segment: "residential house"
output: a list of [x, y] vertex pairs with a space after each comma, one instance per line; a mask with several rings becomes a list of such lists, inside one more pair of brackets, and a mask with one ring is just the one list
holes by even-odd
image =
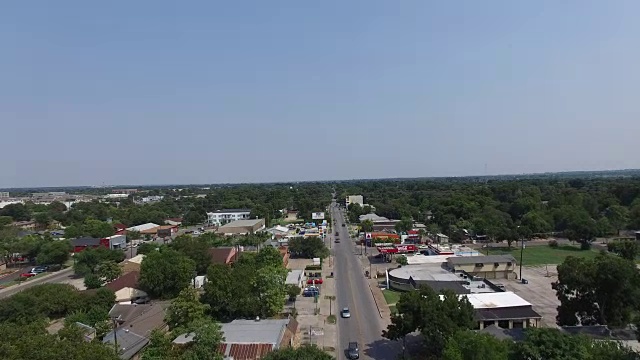
[[141, 263], [145, 257], [145, 255], [144, 254], [140, 254], [132, 258], [126, 260], [120, 264], [121, 270], [122, 268], [122, 273], [125, 274], [131, 272], [140, 272], [140, 269]]
[[130, 301], [138, 297], [147, 296], [146, 292], [138, 289], [138, 283], [140, 272], [136, 271], [132, 271], [122, 275], [118, 278], [111, 282], [105, 285], [105, 287], [115, 292], [116, 297], [116, 301], [120, 302], [123, 301]]
[[[235, 320], [229, 323], [224, 323], [221, 325], [225, 340], [219, 346], [218, 351], [225, 359], [242, 360], [254, 360], [262, 358], [272, 351], [282, 348], [292, 346], [294, 342], [295, 335], [298, 329], [298, 322], [293, 318], [286, 319], [277, 319]], [[177, 337], [173, 342], [177, 346], [182, 346], [193, 341], [196, 334], [192, 333], [187, 333]]]
[[163, 331], [167, 329], [167, 325], [164, 321], [167, 309], [170, 304], [169, 300], [150, 304], [117, 304], [113, 306], [109, 313], [109, 317], [117, 322], [117, 326], [116, 330], [109, 333], [103, 338], [103, 342], [114, 345], [117, 337], [117, 341], [119, 349], [118, 354], [121, 359], [126, 360], [135, 358], [148, 343], [152, 330], [159, 330]]
[[237, 253], [236, 247], [220, 247], [216, 248], [209, 248], [209, 255], [211, 256], [211, 260], [212, 264], [220, 264], [227, 265], [231, 264], [235, 260]]
[[126, 233], [127, 226], [126, 225], [121, 223], [116, 223], [118, 224], [113, 224], [113, 228], [115, 232], [116, 235], [122, 235]]

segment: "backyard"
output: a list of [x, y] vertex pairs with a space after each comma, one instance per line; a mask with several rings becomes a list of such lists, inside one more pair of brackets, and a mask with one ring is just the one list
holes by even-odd
[[[563, 262], [565, 258], [569, 256], [580, 257], [594, 257], [598, 254], [598, 250], [581, 250], [578, 246], [566, 245], [560, 246], [556, 248], [541, 245], [537, 246], [526, 246], [526, 243], [523, 252], [523, 266], [533, 265], [554, 264], [559, 264]], [[491, 248], [489, 254], [493, 255], [504, 254], [511, 254], [519, 264], [520, 262], [520, 246], [515, 246], [510, 249], [505, 247], [503, 248]]]

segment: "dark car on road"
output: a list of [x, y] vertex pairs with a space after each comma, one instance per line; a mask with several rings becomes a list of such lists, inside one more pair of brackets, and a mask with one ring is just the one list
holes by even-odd
[[349, 342], [349, 344], [347, 350], [347, 355], [348, 359], [359, 359], [359, 350], [358, 343], [356, 342]]

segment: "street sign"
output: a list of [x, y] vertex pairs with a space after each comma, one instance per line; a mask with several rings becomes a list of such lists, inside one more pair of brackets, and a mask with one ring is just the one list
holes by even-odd
[[321, 220], [325, 218], [325, 216], [324, 212], [316, 212], [312, 213], [312, 219], [315, 220]]
[[371, 240], [372, 238], [372, 234], [370, 233], [365, 233], [365, 239], [367, 240]]

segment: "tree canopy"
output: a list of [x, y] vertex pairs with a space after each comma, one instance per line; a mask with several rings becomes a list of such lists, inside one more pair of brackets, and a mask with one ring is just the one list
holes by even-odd
[[292, 256], [304, 258], [325, 258], [329, 255], [329, 251], [321, 238], [317, 237], [310, 237], [306, 238], [302, 237], [297, 237], [289, 240], [289, 251]]
[[151, 296], [166, 299], [170, 299], [176, 297], [182, 290], [190, 285], [196, 273], [196, 265], [194, 261], [181, 253], [172, 249], [163, 247], [160, 251], [150, 252], [144, 259], [141, 264], [139, 284], [140, 288], [145, 291]]

